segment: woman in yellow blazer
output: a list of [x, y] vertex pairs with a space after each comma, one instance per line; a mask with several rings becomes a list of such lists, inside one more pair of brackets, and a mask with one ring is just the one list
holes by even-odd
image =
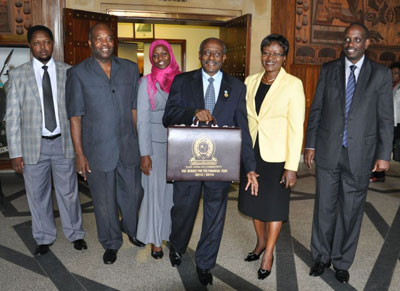
[[249, 127], [257, 162], [257, 171], [259, 175], [259, 189], [257, 197], [245, 189], [247, 178], [243, 177], [239, 193], [239, 210], [244, 214], [253, 218], [254, 225], [257, 236], [257, 243], [255, 249], [247, 255], [246, 261], [254, 261], [259, 259], [260, 255], [264, 252], [261, 265], [258, 271], [258, 279], [264, 279], [270, 274], [273, 262], [273, 253], [277, 239], [281, 229], [282, 223], [288, 219], [290, 190], [296, 183], [296, 174], [300, 158], [303, 138], [303, 126], [305, 111], [305, 99], [303, 87], [301, 80], [287, 73], [282, 66], [288, 54], [289, 43], [282, 35], [272, 34], [263, 39], [261, 46], [261, 61], [265, 71], [247, 77], [245, 82], [247, 86], [247, 108]]

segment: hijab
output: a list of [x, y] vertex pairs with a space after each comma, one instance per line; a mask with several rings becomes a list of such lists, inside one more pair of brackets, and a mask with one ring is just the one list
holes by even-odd
[[[152, 42], [149, 51], [149, 58], [152, 65], [151, 74], [146, 75], [147, 81], [147, 91], [149, 98], [152, 110], [154, 110], [155, 106], [155, 96], [157, 91], [156, 84], [158, 82], [160, 87], [164, 92], [169, 93], [173, 80], [176, 75], [181, 73], [179, 69], [179, 65], [177, 63], [170, 45], [167, 41], [163, 40], [156, 40]], [[167, 49], [170, 56], [170, 64], [164, 69], [160, 69], [155, 66], [152, 58], [154, 49], [159, 45], [165, 46]]]

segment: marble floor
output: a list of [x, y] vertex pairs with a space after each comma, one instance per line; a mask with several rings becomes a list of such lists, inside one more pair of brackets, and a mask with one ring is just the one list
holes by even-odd
[[216, 267], [212, 271], [214, 278], [214, 284], [205, 288], [198, 282], [195, 270], [194, 251], [201, 231], [202, 208], [200, 208], [189, 247], [179, 268], [172, 268], [169, 261], [167, 245], [163, 247], [166, 255], [162, 260], [155, 260], [150, 255], [150, 247], [138, 248], [129, 242], [128, 237], [124, 235], [124, 243], [118, 254], [118, 260], [112, 265], [104, 265], [102, 259], [103, 249], [98, 243], [92, 203], [89, 190], [83, 181], [79, 186], [88, 250], [82, 252], [76, 251], [63, 235], [57, 213], [56, 222], [59, 230], [56, 241], [47, 255], [40, 257], [33, 256], [35, 245], [31, 232], [31, 219], [26, 198], [22, 177], [12, 173], [0, 173], [4, 195], [2, 211], [0, 215], [0, 291], [49, 290], [206, 290], [378, 290], [400, 290], [400, 163], [393, 162], [385, 182], [370, 184], [356, 258], [350, 270], [350, 282], [346, 286], [337, 282], [332, 269], [327, 270], [323, 276], [316, 278], [308, 276], [309, 268], [312, 262], [309, 248], [314, 199], [315, 178], [312, 171], [300, 166], [298, 183], [292, 192], [290, 210], [290, 221], [284, 225], [277, 244], [274, 264], [271, 275], [264, 281], [257, 280], [257, 272], [259, 261], [249, 263], [244, 261], [245, 256], [255, 246], [255, 235], [251, 220], [241, 215], [237, 209], [237, 185], [232, 185], [229, 198], [225, 228]]

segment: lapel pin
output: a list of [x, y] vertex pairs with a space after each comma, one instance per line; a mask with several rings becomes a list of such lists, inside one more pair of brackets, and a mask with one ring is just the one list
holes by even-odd
[[224, 97], [227, 98], [229, 97], [228, 91], [226, 90], [224, 90]]

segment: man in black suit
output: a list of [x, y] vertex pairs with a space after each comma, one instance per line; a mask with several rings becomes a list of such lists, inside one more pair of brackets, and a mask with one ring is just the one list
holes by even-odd
[[[257, 194], [258, 186], [255, 170], [256, 166], [251, 140], [249, 133], [245, 98], [246, 90], [245, 85], [237, 79], [224, 73], [220, 69], [226, 58], [226, 47], [222, 40], [215, 38], [207, 38], [200, 44], [199, 58], [203, 68], [176, 76], [172, 85], [163, 118], [163, 123], [165, 127], [176, 124], [192, 124], [194, 118], [198, 118], [200, 122], [210, 122], [214, 115], [219, 125], [238, 126], [242, 131], [242, 148], [241, 159], [245, 170], [248, 174], [248, 182], [247, 187], [251, 187], [253, 194]], [[174, 182], [174, 205], [171, 211], [172, 223], [172, 231], [170, 237], [170, 259], [173, 267], [179, 266], [181, 262], [181, 255], [185, 252], [189, 242], [198, 208], [202, 190], [204, 191], [204, 211], [201, 237], [196, 250], [196, 268], [200, 282], [204, 285], [212, 284], [212, 276], [209, 270], [215, 266], [223, 229], [230, 182]]]
[[316, 166], [316, 193], [311, 244], [311, 248], [314, 264], [310, 271], [310, 276], [320, 276], [332, 263], [336, 273], [336, 279], [343, 284], [349, 281], [349, 269], [354, 259], [361, 227], [363, 212], [371, 171], [388, 171], [391, 155], [393, 132], [393, 107], [390, 69], [368, 59], [364, 54], [370, 43], [368, 30], [362, 23], [353, 23], [345, 29], [344, 45], [344, 56], [322, 66], [314, 100], [310, 111], [306, 135], [306, 149], [304, 155], [306, 165], [310, 168], [315, 156]]

